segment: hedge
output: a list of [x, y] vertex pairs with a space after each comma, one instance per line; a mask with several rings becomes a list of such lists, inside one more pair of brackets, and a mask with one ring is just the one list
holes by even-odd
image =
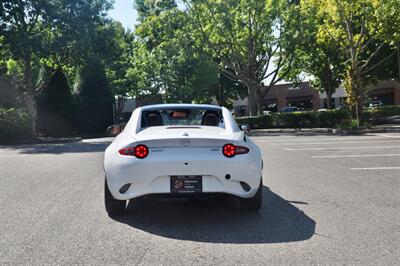
[[[252, 129], [275, 128], [300, 128], [323, 127], [337, 127], [344, 122], [349, 119], [349, 113], [345, 110], [327, 110], [329, 111], [317, 112], [304, 112], [282, 113], [276, 113], [254, 117], [239, 117], [235, 118], [238, 124], [248, 124]], [[365, 109], [361, 115], [362, 121], [371, 124], [380, 124], [388, 122], [386, 118], [393, 116], [400, 115], [400, 106], [386, 106], [384, 107]]]
[[28, 139], [32, 138], [32, 121], [31, 117], [24, 109], [8, 108], [0, 108], [0, 141], [6, 141], [22, 139]]
[[395, 116], [400, 115], [400, 105], [395, 105], [397, 106], [388, 106], [373, 108], [368, 109], [363, 112], [362, 116], [363, 120], [368, 122], [372, 124], [382, 124], [390, 122], [386, 119], [393, 116]]

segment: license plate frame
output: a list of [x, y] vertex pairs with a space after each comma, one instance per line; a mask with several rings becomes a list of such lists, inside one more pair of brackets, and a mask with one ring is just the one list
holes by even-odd
[[202, 193], [203, 189], [202, 182], [202, 176], [198, 175], [177, 175], [175, 176], [170, 176], [170, 185], [171, 193], [175, 194], [184, 193]]

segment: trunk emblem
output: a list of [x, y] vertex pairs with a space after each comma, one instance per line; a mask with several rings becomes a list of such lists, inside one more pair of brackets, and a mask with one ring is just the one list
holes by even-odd
[[188, 136], [190, 135], [186, 132], [182, 135], [184, 136]]
[[181, 142], [182, 145], [185, 146], [185, 147], [190, 145], [190, 140], [188, 139], [183, 139]]

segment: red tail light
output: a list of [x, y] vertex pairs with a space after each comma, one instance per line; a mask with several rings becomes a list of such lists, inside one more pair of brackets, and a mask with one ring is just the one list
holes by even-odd
[[229, 157], [233, 157], [236, 155], [241, 154], [245, 154], [249, 152], [249, 150], [247, 147], [232, 145], [234, 144], [227, 144], [225, 145], [224, 145], [222, 150], [224, 155], [224, 156]]
[[121, 155], [130, 156], [134, 156], [140, 159], [146, 158], [149, 152], [148, 149], [148, 147], [144, 145], [139, 145], [135, 147], [129, 147], [119, 150], [119, 152]]

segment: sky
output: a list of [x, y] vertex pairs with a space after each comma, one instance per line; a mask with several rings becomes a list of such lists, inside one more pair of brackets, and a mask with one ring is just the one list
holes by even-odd
[[114, 8], [108, 12], [109, 16], [115, 20], [121, 22], [123, 26], [127, 29], [129, 29], [133, 30], [134, 26], [136, 23], [137, 16], [136, 12], [133, 7], [134, 0], [114, 0]]

